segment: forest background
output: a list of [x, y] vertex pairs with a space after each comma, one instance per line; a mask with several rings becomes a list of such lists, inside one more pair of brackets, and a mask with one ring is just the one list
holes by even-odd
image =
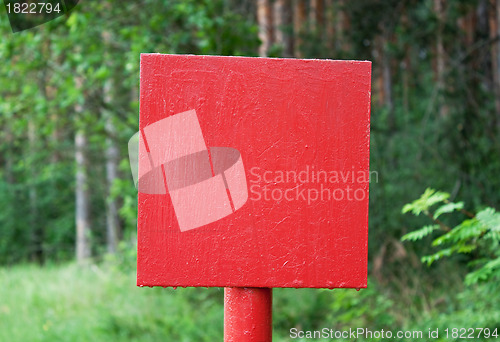
[[[428, 329], [479, 328], [500, 329], [500, 253], [500, 217], [494, 208], [500, 208], [500, 0], [358, 0], [177, 0], [83, 1], [68, 15], [28, 30], [12, 34], [3, 3], [0, 7], [0, 279], [0, 341], [222, 341], [222, 289], [135, 289], [137, 195], [128, 166], [127, 141], [138, 130], [139, 57], [145, 52], [371, 60], [373, 64], [371, 131], [371, 170], [378, 171], [379, 181], [370, 185], [369, 286], [364, 291], [275, 289], [274, 340], [290, 341], [289, 329], [313, 330], [325, 327], [340, 330], [361, 327], [373, 330], [415, 330], [427, 333]], [[439, 341], [460, 340], [440, 334]], [[446, 193], [428, 191], [416, 202], [428, 187]]]

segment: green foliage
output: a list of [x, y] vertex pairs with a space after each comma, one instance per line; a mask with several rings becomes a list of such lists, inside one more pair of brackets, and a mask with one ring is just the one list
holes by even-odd
[[[122, 269], [116, 262], [120, 263], [119, 258], [86, 268], [80, 268], [73, 264], [55, 266], [50, 264], [43, 268], [31, 265], [19, 265], [12, 268], [0, 268], [0, 282], [4, 285], [0, 295], [0, 341], [31, 341], [35, 342], [56, 341], [104, 341], [108, 342], [133, 341], [139, 342], [154, 341], [221, 341], [223, 333], [223, 293], [221, 289], [188, 288], [184, 289], [140, 288], [135, 286], [135, 271]], [[289, 341], [289, 328], [314, 329], [328, 327], [335, 329], [347, 329], [356, 325], [376, 329], [393, 325], [394, 319], [391, 309], [394, 303], [382, 294], [376, 284], [370, 284], [369, 288], [358, 291], [353, 289], [331, 290], [303, 289], [274, 289], [274, 341]]]
[[415, 241], [420, 240], [424, 237], [430, 234], [434, 231], [440, 228], [439, 225], [427, 225], [419, 229], [404, 235], [401, 239], [403, 241], [409, 240], [410, 241]]
[[49, 266], [42, 268], [31, 266], [19, 266], [9, 269], [0, 269], [0, 282], [4, 285], [0, 297], [0, 341], [30, 341], [34, 342], [53, 341], [125, 341], [151, 342], [162, 341], [214, 341], [222, 339], [223, 293], [220, 289], [143, 289], [135, 286], [135, 272], [119, 272], [105, 265], [95, 265], [85, 270], [72, 264], [59, 267]]
[[[138, 128], [138, 93], [140, 52], [199, 54], [256, 55], [258, 42], [254, 2], [221, 0], [117, 1], [82, 2], [69, 16], [14, 35], [10, 32], [4, 6], [0, 6], [0, 31], [4, 38], [0, 43], [0, 215], [0, 264], [12, 264], [32, 260], [40, 246], [49, 265], [43, 270], [31, 265], [0, 269], [0, 282], [5, 285], [0, 293], [0, 341], [213, 341], [222, 339], [222, 291], [215, 289], [137, 289], [133, 286], [136, 255], [137, 193], [131, 181], [125, 143]], [[349, 328], [355, 324], [372, 329], [393, 326], [419, 329], [473, 326], [496, 327], [500, 321], [500, 298], [498, 294], [500, 215], [492, 208], [500, 206], [500, 145], [491, 66], [493, 46], [483, 14], [493, 7], [475, 0], [448, 1], [443, 24], [435, 13], [432, 1], [350, 1], [325, 10], [325, 28], [334, 16], [333, 36], [323, 28], [301, 32], [303, 57], [373, 60], [373, 94], [371, 125], [371, 169], [377, 171], [381, 179], [370, 184], [370, 254], [369, 271], [375, 275], [366, 291], [342, 290], [331, 291], [275, 289], [275, 341], [288, 341], [289, 328]], [[123, 237], [118, 254], [105, 256], [102, 264], [82, 271], [73, 265], [54, 267], [50, 263], [72, 259], [74, 252], [74, 130], [85, 129], [89, 138], [93, 240], [99, 252], [105, 250], [105, 203], [111, 199], [119, 200]], [[109, 189], [105, 181], [104, 150], [110, 137], [121, 147], [120, 176]], [[445, 89], [437, 89], [435, 70], [436, 31], [441, 23], [444, 27], [443, 43], [446, 57]], [[430, 183], [441, 189], [449, 189], [453, 196], [429, 189], [422, 197], [403, 208], [414, 215], [400, 215], [400, 208]], [[471, 15], [478, 19], [469, 43], [468, 32], [463, 32], [456, 24]], [[404, 235], [405, 247], [386, 243], [400, 237], [407, 226], [423, 227]], [[104, 127], [104, 113], [110, 114], [117, 133], [111, 136]], [[379, 82], [388, 77], [390, 90], [384, 97]], [[104, 84], [112, 84], [110, 104], [103, 96]], [[388, 57], [389, 75], [382, 77], [383, 54]], [[473, 218], [466, 214], [464, 203], [479, 209]], [[433, 267], [422, 268], [413, 255], [427, 255], [421, 259]], [[337, 16], [343, 10], [348, 18], [346, 30]], [[275, 42], [270, 55], [279, 56], [283, 50]], [[458, 279], [469, 269], [464, 281], [470, 285], [463, 290]], [[33, 123], [36, 137], [30, 142], [27, 130]], [[85, 108], [82, 113], [74, 113], [77, 103]], [[291, 24], [286, 33], [299, 36]], [[464, 202], [451, 201], [458, 195]], [[447, 115], [439, 114], [444, 105]], [[36, 235], [42, 231], [41, 244]], [[449, 262], [435, 262], [447, 257]]]
[[[0, 199], [0, 264], [9, 264], [36, 259], [39, 252], [45, 260], [60, 261], [71, 259], [74, 254], [75, 232], [75, 195], [74, 135], [76, 130], [83, 129], [87, 133], [89, 162], [88, 167], [91, 209], [92, 241], [96, 251], [104, 251], [106, 225], [105, 212], [106, 202], [115, 199], [119, 202], [123, 238], [132, 239], [137, 223], [137, 192], [131, 179], [128, 163], [127, 141], [138, 129], [138, 94], [140, 53], [151, 52], [197, 54], [254, 55], [258, 44], [256, 25], [238, 12], [227, 6], [225, 0], [207, 1], [182, 0], [162, 1], [147, 0], [140, 2], [124, 2], [112, 1], [80, 3], [67, 18], [59, 18], [36, 28], [12, 34], [7, 20], [0, 20], [0, 32], [7, 38], [0, 41], [0, 99], [0, 188], [3, 194]], [[106, 181], [105, 166], [105, 149], [110, 138], [120, 147], [120, 176], [110, 188]], [[116, 133], [107, 132], [105, 122], [109, 116]], [[0, 4], [0, 16], [6, 19], [5, 7]], [[28, 132], [30, 126], [34, 128], [35, 137], [30, 139]], [[112, 89], [105, 95], [104, 88], [109, 85]]]
[[[457, 254], [475, 254], [470, 256], [469, 264], [474, 269], [466, 276], [465, 281], [468, 285], [475, 284], [481, 281], [494, 281], [500, 279], [500, 251], [499, 247], [500, 235], [500, 213], [492, 208], [485, 208], [474, 215], [464, 210], [463, 202], [448, 202], [449, 194], [428, 188], [420, 198], [404, 206], [402, 212], [405, 213], [410, 212], [417, 216], [422, 212], [426, 213], [434, 223], [404, 235], [401, 240], [418, 241], [436, 231], [441, 229], [441, 234], [433, 240], [432, 245], [439, 250], [435, 253], [422, 257], [422, 261], [430, 265], [437, 260]], [[452, 228], [437, 218], [444, 214], [450, 214], [459, 210], [463, 214], [471, 216]], [[444, 203], [431, 214], [431, 207], [439, 203]]]
[[449, 198], [449, 194], [442, 192], [437, 191], [433, 189], [428, 188], [420, 198], [416, 200], [409, 204], [407, 204], [403, 207], [402, 212], [405, 213], [410, 212], [414, 214], [414, 215], [418, 215], [422, 212], [428, 212], [429, 208], [438, 203], [443, 202]]
[[[440, 335], [435, 341], [445, 342], [452, 341], [461, 341], [461, 339], [456, 339], [446, 338], [445, 329], [464, 328], [488, 328], [493, 332], [495, 328], [500, 334], [500, 296], [498, 296], [498, 288], [487, 283], [482, 283], [475, 286], [470, 286], [457, 294], [448, 292], [441, 295], [438, 299], [440, 303], [439, 310], [437, 308], [426, 314], [418, 321], [410, 322], [408, 329], [412, 329], [426, 331], [439, 329]], [[486, 338], [483, 335], [479, 338], [474, 338], [473, 341], [492, 341], [492, 338]]]
[[[4, 285], [0, 294], [0, 340], [40, 342], [65, 341], [147, 342], [166, 341], [218, 341], [223, 339], [223, 291], [219, 289], [190, 288], [174, 290], [170, 288], [139, 288], [135, 286], [135, 270], [123, 271], [119, 257], [87, 268], [79, 268], [75, 264], [49, 265], [42, 268], [32, 265], [19, 265], [9, 268], [0, 268], [0, 282]], [[370, 281], [367, 289], [356, 291], [352, 289], [321, 290], [313, 289], [274, 289], [274, 322], [273, 341], [281, 342], [290, 341], [290, 329], [294, 327], [303, 330], [310, 330], [326, 328], [338, 330], [361, 327], [371, 330], [420, 330], [468, 327], [497, 327], [500, 320], [500, 298], [495, 287], [488, 287], [484, 284], [468, 288], [458, 295], [451, 291], [445, 291], [435, 300], [441, 303], [441, 308], [423, 312], [420, 320], [411, 320], [401, 314], [404, 303], [393, 299], [384, 287]], [[373, 339], [359, 339], [359, 341], [373, 341]], [[474, 339], [478, 341], [490, 341], [486, 339]], [[450, 341], [442, 338], [438, 341]]]
[[449, 202], [442, 206], [437, 209], [434, 214], [434, 219], [436, 219], [443, 214], [448, 213], [450, 213], [454, 211], [463, 209], [464, 207], [464, 203], [462, 202], [452, 203], [454, 202]]

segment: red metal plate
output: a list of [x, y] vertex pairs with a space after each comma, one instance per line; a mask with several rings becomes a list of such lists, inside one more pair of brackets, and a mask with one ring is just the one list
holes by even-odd
[[368, 196], [369, 182], [369, 131], [371, 62], [143, 54], [141, 60], [139, 175], [138, 257], [138, 286], [194, 286], [354, 288], [367, 287]]

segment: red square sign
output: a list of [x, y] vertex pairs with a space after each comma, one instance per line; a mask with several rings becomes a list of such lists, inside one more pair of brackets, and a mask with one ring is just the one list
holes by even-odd
[[343, 287], [361, 288], [367, 285], [368, 191], [369, 187], [369, 135], [371, 62], [143, 54], [141, 60], [140, 118], [138, 182], [139, 196], [138, 238], [138, 286], [298, 287], [330, 288]]

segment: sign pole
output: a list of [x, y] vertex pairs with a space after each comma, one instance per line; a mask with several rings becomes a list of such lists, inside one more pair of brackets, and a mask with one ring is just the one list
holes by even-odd
[[272, 288], [256, 288], [226, 287], [224, 290], [224, 342], [272, 342]]

